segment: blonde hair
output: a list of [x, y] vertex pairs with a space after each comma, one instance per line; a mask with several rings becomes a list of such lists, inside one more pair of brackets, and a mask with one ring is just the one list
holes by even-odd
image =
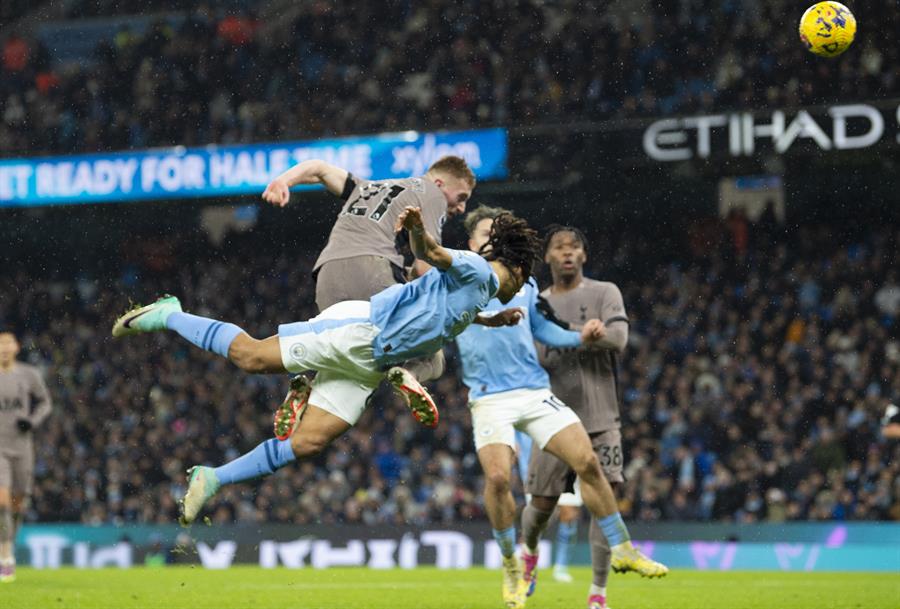
[[428, 169], [427, 174], [435, 174], [440, 173], [464, 180], [474, 189], [476, 182], [476, 177], [463, 158], [451, 155], [443, 157], [434, 162]]

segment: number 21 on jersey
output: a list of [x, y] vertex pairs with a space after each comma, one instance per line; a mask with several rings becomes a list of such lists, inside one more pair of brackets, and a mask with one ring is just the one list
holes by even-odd
[[367, 216], [371, 221], [378, 222], [383, 218], [394, 200], [406, 189], [402, 186], [386, 182], [372, 182], [360, 189], [357, 196], [349, 200], [347, 205], [341, 215]]

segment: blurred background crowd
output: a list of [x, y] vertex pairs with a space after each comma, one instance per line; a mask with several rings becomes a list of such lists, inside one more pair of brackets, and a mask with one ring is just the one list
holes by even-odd
[[887, 42], [900, 30], [900, 5], [893, 1], [859, 0], [852, 8], [865, 17], [853, 52], [832, 63], [814, 58], [801, 46], [794, 27], [784, 27], [785, 15], [800, 19], [797, 4], [782, 0], [619, 0], [601, 3], [530, 0], [439, 2], [286, 2], [282, 0], [185, 2], [156, 0], [136, 6], [119, 0], [56, 0], [47, 3], [4, 2], [0, 20], [10, 23], [30, 9], [44, 19], [29, 35], [12, 26], [0, 32], [0, 154], [118, 150], [127, 147], [196, 145], [414, 129], [461, 128], [480, 125], [528, 125], [784, 107], [900, 97], [900, 48]]
[[[864, 16], [853, 51], [832, 62], [806, 54], [796, 35], [797, 4], [784, 0], [410, 1], [146, 0], [138, 4], [115, 0], [7, 0], [0, 4], [0, 157], [312, 138], [325, 135], [497, 125], [510, 128], [510, 181], [479, 186], [474, 199], [511, 207], [540, 227], [557, 220], [580, 225], [592, 240], [586, 275], [620, 285], [631, 320], [631, 338], [620, 369], [627, 482], [620, 497], [623, 516], [638, 521], [900, 520], [900, 447], [880, 436], [878, 422], [887, 403], [900, 401], [900, 235], [891, 176], [897, 159], [893, 149], [826, 153], [822, 147], [664, 166], [618, 141], [639, 138], [642, 118], [859, 102], [893, 104], [900, 95], [900, 46], [889, 43], [900, 29], [900, 3], [858, 0], [852, 10]], [[334, 218], [333, 208], [310, 203], [293, 218], [260, 211], [258, 228], [209, 239], [200, 226], [200, 204], [182, 201], [86, 208], [5, 210], [0, 229], [5, 258], [0, 268], [0, 323], [17, 331], [27, 360], [42, 367], [55, 402], [55, 413], [36, 434], [38, 478], [29, 521], [174, 522], [187, 466], [230, 460], [271, 435], [272, 413], [287, 388], [287, 377], [251, 376], [168, 335], [112, 342], [109, 325], [129, 303], [175, 292], [193, 312], [236, 322], [257, 336], [273, 335], [278, 324], [314, 315], [312, 263]], [[443, 415], [436, 431], [419, 427], [388, 390], [380, 391], [360, 423], [316, 460], [292, 466], [257, 484], [228, 487], [210, 511], [214, 522], [451, 523], [485, 519], [469, 414], [452, 347], [447, 375], [432, 385]], [[786, 207], [787, 224], [768, 213], [752, 222], [739, 211], [725, 219], [714, 212], [719, 177], [774, 174]], [[596, 121], [630, 127], [596, 138]], [[450, 222], [448, 245], [464, 244], [458, 222]], [[241, 222], [254, 223], [258, 212], [244, 209]]]
[[[586, 275], [619, 284], [631, 322], [631, 336], [620, 371], [627, 482], [621, 497], [622, 513], [631, 520], [759, 521], [900, 519], [900, 446], [880, 437], [878, 422], [888, 402], [900, 399], [900, 259], [900, 233], [890, 227], [865, 229], [859, 237], [838, 238], [829, 222], [795, 227], [704, 218], [693, 220], [673, 249], [661, 248], [654, 238], [607, 228], [593, 230]], [[277, 324], [313, 316], [312, 248], [275, 246], [263, 229], [229, 236], [217, 247], [195, 231], [175, 228], [108, 242], [102, 258], [74, 273], [54, 264], [12, 265], [12, 289], [0, 301], [0, 319], [17, 330], [28, 360], [43, 369], [55, 401], [55, 414], [36, 435], [38, 477], [30, 520], [173, 523], [187, 466], [229, 460], [271, 435], [272, 412], [286, 390], [287, 377], [246, 375], [226, 362], [165, 334], [114, 342], [109, 336], [110, 323], [132, 300], [145, 301], [164, 291], [178, 294], [191, 311], [237, 322], [256, 336], [275, 334]], [[214, 522], [451, 523], [485, 519], [481, 496], [482, 476], [474, 451], [471, 424], [453, 350], [449, 349], [448, 373], [432, 386], [443, 415], [436, 431], [419, 427], [389, 391], [381, 390], [360, 423], [316, 460], [290, 467], [256, 484], [227, 487], [210, 510]]]

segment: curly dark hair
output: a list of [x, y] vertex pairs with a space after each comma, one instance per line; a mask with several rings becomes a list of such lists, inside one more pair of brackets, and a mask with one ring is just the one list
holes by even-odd
[[563, 232], [572, 232], [580, 242], [584, 250], [588, 251], [588, 240], [582, 231], [576, 227], [557, 224], [552, 224], [547, 228], [543, 243], [542, 251], [545, 256], [553, 237], [557, 234]]
[[499, 261], [511, 269], [517, 268], [521, 269], [523, 278], [531, 277], [535, 264], [542, 258], [542, 244], [536, 231], [528, 226], [526, 221], [516, 217], [510, 213], [504, 213], [497, 216], [494, 220], [488, 242], [481, 248], [480, 253], [489, 261]]

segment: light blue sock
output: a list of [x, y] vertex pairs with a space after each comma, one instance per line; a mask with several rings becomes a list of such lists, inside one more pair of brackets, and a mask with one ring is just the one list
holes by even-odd
[[222, 466], [215, 468], [215, 474], [221, 484], [231, 484], [263, 476], [270, 475], [280, 468], [295, 460], [290, 440], [278, 440], [273, 438], [263, 442], [248, 453]]
[[598, 524], [601, 530], [606, 537], [611, 547], [630, 541], [630, 535], [626, 526], [619, 513], [617, 512], [611, 515], [597, 519]]
[[511, 557], [515, 551], [516, 538], [515, 527], [513, 526], [503, 530], [492, 529], [494, 539], [496, 540], [500, 548], [502, 555], [506, 558]]
[[167, 317], [166, 324], [167, 328], [176, 332], [196, 346], [227, 358], [230, 345], [235, 338], [244, 331], [236, 325], [181, 312], [174, 312]]
[[574, 543], [577, 537], [578, 525], [578, 521], [576, 520], [571, 522], [559, 524], [556, 538], [555, 567], [565, 570], [569, 564]]

